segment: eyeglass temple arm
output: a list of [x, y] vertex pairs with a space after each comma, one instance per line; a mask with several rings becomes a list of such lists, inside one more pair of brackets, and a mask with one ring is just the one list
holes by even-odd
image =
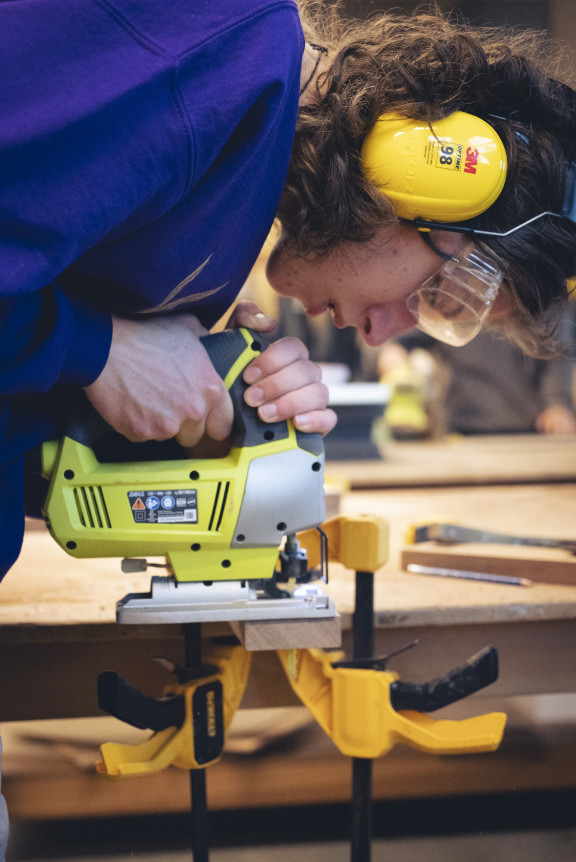
[[561, 213], [545, 211], [504, 232], [490, 231], [475, 228], [465, 223], [441, 223], [419, 218], [413, 220], [412, 224], [423, 232], [432, 229], [438, 229], [450, 232], [466, 233], [472, 235], [481, 235], [501, 237], [509, 236], [524, 227], [545, 216], [564, 218], [576, 224], [576, 163], [572, 162], [567, 170], [565, 194]]

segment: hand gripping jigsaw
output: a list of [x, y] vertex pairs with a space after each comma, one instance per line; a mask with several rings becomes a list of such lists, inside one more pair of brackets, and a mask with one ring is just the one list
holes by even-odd
[[[183, 623], [213, 621], [334, 617], [334, 604], [312, 580], [293, 534], [297, 531], [322, 524], [324, 518], [323, 443], [320, 434], [300, 434], [290, 421], [265, 424], [244, 400], [243, 369], [268, 345], [257, 332], [239, 328], [207, 336], [201, 340], [229, 392], [235, 409], [230, 451], [222, 457], [198, 459], [173, 441], [137, 444], [126, 441], [95, 414], [87, 403], [77, 408], [61, 441], [49, 441], [42, 447], [42, 473], [50, 482], [43, 513], [50, 532], [60, 546], [75, 557], [124, 557], [124, 571], [146, 570], [147, 563], [141, 556], [164, 557], [170, 574], [152, 578], [150, 593], [126, 595], [116, 606], [119, 623]], [[280, 545], [287, 534], [288, 539], [277, 569]]]

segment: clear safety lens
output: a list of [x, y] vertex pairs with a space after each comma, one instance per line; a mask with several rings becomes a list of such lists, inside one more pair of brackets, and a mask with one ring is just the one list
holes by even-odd
[[495, 301], [502, 278], [502, 272], [495, 259], [484, 246], [469, 244], [458, 257], [448, 260], [442, 267], [407, 298], [407, 307], [416, 320], [417, 327], [438, 340], [454, 346], [461, 346], [470, 342], [481, 329]]

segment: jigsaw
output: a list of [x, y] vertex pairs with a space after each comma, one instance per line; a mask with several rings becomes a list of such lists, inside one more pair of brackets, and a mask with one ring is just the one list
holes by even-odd
[[[318, 582], [327, 575], [324, 561], [316, 572], [308, 572], [306, 557], [295, 536], [297, 531], [319, 526], [324, 521], [323, 446], [321, 435], [299, 433], [290, 421], [265, 424], [244, 400], [243, 370], [268, 345], [259, 333], [244, 328], [208, 335], [201, 340], [234, 401], [234, 423], [228, 451], [220, 457], [199, 458], [174, 442], [130, 443], [110, 428], [86, 402], [76, 407], [63, 438], [46, 442], [42, 448], [42, 475], [50, 482], [42, 513], [53, 537], [62, 548], [75, 557], [123, 557], [123, 571], [145, 571], [148, 565], [167, 567], [167, 575], [152, 577], [150, 593], [127, 594], [116, 606], [119, 623], [181, 623], [236, 620], [317, 619], [336, 616], [333, 601], [323, 593]], [[162, 558], [149, 563], [146, 557]]]

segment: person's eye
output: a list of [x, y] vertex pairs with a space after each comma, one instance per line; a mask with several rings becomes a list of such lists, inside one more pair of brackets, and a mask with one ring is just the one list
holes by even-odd
[[427, 286], [422, 291], [422, 298], [428, 307], [436, 312], [437, 315], [447, 320], [454, 319], [460, 316], [463, 312], [465, 308], [462, 302], [447, 292], [438, 289], [441, 279], [438, 277], [438, 283], [433, 286]]

